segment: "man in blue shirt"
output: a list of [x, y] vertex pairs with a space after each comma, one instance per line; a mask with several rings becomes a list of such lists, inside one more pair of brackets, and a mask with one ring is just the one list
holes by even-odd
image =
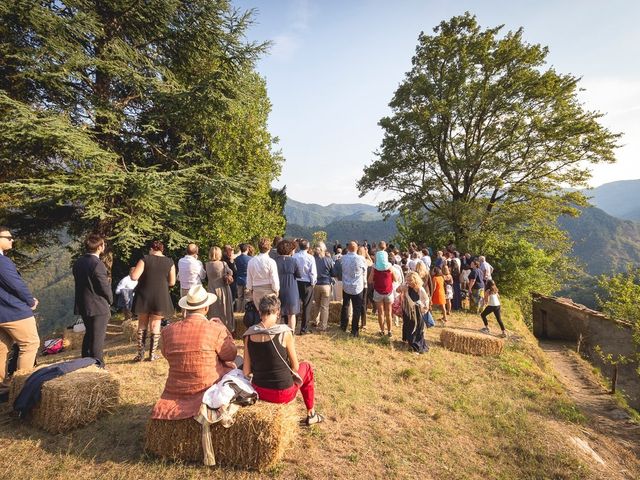
[[0, 226], [0, 399], [8, 394], [9, 384], [5, 380], [7, 356], [14, 343], [18, 343], [19, 353], [17, 365], [17, 370], [27, 370], [33, 367], [40, 342], [33, 312], [38, 305], [38, 301], [34, 298], [18, 272], [15, 265], [4, 253], [13, 247], [14, 238], [7, 227]]
[[301, 272], [301, 277], [297, 279], [299, 295], [302, 302], [300, 331], [300, 335], [311, 333], [309, 329], [309, 320], [311, 319], [312, 309], [313, 290], [317, 280], [317, 269], [315, 260], [313, 256], [309, 254], [309, 244], [307, 240], [302, 239], [299, 243], [299, 250], [294, 256], [300, 272]]
[[236, 274], [237, 295], [238, 295], [236, 307], [236, 312], [244, 312], [245, 303], [245, 290], [247, 278], [247, 270], [248, 264], [251, 258], [247, 253], [248, 247], [246, 243], [241, 243], [239, 247], [241, 253], [234, 259], [237, 271]]
[[477, 310], [479, 312], [483, 305], [484, 293], [484, 276], [479, 266], [479, 261], [474, 259], [471, 263], [471, 271], [469, 275], [469, 290], [470, 298]]
[[341, 329], [346, 332], [348, 323], [348, 312], [350, 302], [352, 307], [352, 318], [351, 335], [356, 338], [359, 334], [359, 324], [363, 306], [363, 293], [366, 280], [366, 275], [367, 267], [363, 257], [356, 253], [358, 246], [356, 242], [352, 241], [347, 245], [348, 253], [341, 257], [342, 277], [343, 299], [341, 314]]

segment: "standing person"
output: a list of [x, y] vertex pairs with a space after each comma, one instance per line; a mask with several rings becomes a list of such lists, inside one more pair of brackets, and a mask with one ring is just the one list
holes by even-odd
[[434, 267], [434, 275], [432, 279], [433, 283], [433, 292], [431, 298], [431, 302], [432, 306], [438, 307], [442, 312], [443, 316], [441, 322], [442, 320], [442, 327], [446, 326], [447, 319], [446, 300], [446, 296], [444, 278], [441, 267]]
[[493, 313], [501, 329], [500, 337], [506, 338], [506, 330], [501, 318], [501, 304], [499, 298], [498, 290], [497, 286], [493, 280], [489, 280], [486, 282], [485, 295], [485, 304], [487, 305], [482, 312], [481, 316], [484, 326], [480, 331], [484, 333], [490, 333], [488, 326], [488, 322], [487, 318], [489, 314]]
[[333, 295], [333, 300], [336, 301], [342, 302], [342, 281], [341, 262], [341, 258], [343, 253], [343, 249], [341, 243], [337, 243], [334, 246], [334, 254], [332, 258], [334, 262], [334, 272]]
[[275, 236], [272, 243], [272, 247], [270, 251], [269, 252], [269, 256], [275, 261], [278, 255], [277, 248], [278, 244], [283, 240], [283, 237], [279, 236]]
[[494, 269], [489, 262], [487, 262], [484, 256], [479, 256], [478, 260], [479, 262], [479, 267], [483, 275], [483, 279], [486, 283], [487, 280], [492, 280], [492, 274], [494, 270]]
[[18, 345], [19, 353], [17, 364], [17, 370], [30, 370], [34, 365], [40, 342], [33, 312], [38, 307], [38, 300], [34, 298], [18, 272], [15, 264], [4, 254], [13, 247], [14, 238], [8, 227], [0, 226], [0, 402], [6, 401], [9, 390], [9, 384], [6, 380], [8, 358], [14, 343]]
[[300, 278], [297, 279], [300, 299], [302, 302], [301, 314], [300, 335], [311, 333], [309, 329], [309, 325], [311, 317], [313, 290], [317, 280], [317, 270], [314, 257], [308, 253], [309, 245], [307, 240], [301, 239], [299, 242], [299, 251], [294, 255], [300, 271]]
[[239, 246], [240, 254], [235, 258], [236, 272], [237, 295], [238, 297], [236, 305], [236, 311], [241, 313], [244, 312], [244, 307], [246, 300], [246, 293], [245, 293], [247, 278], [247, 267], [251, 257], [247, 254], [248, 250], [248, 245], [242, 242]]
[[73, 274], [75, 282], [75, 305], [74, 312], [82, 317], [86, 330], [83, 338], [81, 354], [83, 358], [92, 357], [103, 362], [103, 352], [107, 326], [111, 316], [110, 306], [113, 301], [113, 294], [111, 288], [111, 284], [106, 267], [99, 257], [105, 251], [105, 242], [102, 236], [95, 234], [89, 234], [84, 242], [85, 254], [77, 260], [73, 266]]
[[357, 254], [358, 244], [354, 241], [350, 241], [347, 247], [348, 253], [342, 256], [341, 260], [342, 268], [343, 294], [343, 300], [341, 312], [341, 323], [340, 328], [346, 332], [348, 324], [348, 318], [349, 306], [352, 306], [352, 319], [351, 334], [354, 338], [359, 336], [359, 323], [363, 308], [363, 297], [364, 287], [366, 283], [366, 276], [367, 266], [363, 256]]
[[461, 301], [461, 289], [460, 285], [461, 267], [461, 262], [459, 256], [459, 252], [455, 251], [453, 254], [451, 270], [451, 274], [453, 279], [453, 291], [452, 308], [455, 310], [459, 310], [462, 308]]
[[422, 286], [422, 280], [416, 272], [408, 272], [405, 278], [405, 283], [397, 289], [397, 293], [402, 295], [403, 315], [403, 324], [402, 329], [403, 335], [403, 339], [416, 354], [424, 354], [429, 348], [424, 336], [425, 323], [422, 318], [429, 310], [429, 298], [426, 292]]
[[266, 295], [273, 294], [278, 295], [280, 287], [276, 262], [268, 256], [271, 246], [271, 239], [264, 237], [259, 240], [258, 245], [260, 252], [257, 256], [251, 258], [247, 267], [247, 281], [246, 290], [250, 291], [252, 300], [257, 309], [257, 307], [262, 297]]
[[[399, 294], [397, 292], [398, 287], [403, 284], [405, 280], [403, 271], [400, 265], [396, 260], [394, 255], [390, 255], [389, 260], [391, 264], [391, 268], [395, 273], [393, 277], [393, 285], [392, 283], [393, 291], [393, 297], [394, 303]], [[395, 327], [400, 326], [400, 319], [398, 316], [394, 315], [392, 310], [392, 317], [394, 321]]]
[[415, 271], [420, 277], [423, 282], [423, 287], [431, 299], [434, 288], [432, 278], [428, 270], [423, 262], [418, 262]]
[[431, 258], [429, 254], [429, 250], [427, 248], [423, 248], [422, 251], [422, 256], [420, 259], [425, 265], [427, 271], [430, 271], [432, 263], [432, 262]]
[[293, 242], [289, 240], [282, 240], [277, 247], [278, 255], [276, 259], [277, 270], [280, 284], [279, 297], [281, 304], [281, 314], [286, 317], [289, 328], [295, 333], [296, 321], [296, 317], [300, 312], [300, 301], [297, 280], [300, 276], [300, 271], [296, 260], [291, 256], [295, 248]]
[[135, 288], [137, 287], [138, 282], [131, 279], [131, 275], [135, 267], [131, 267], [128, 275], [121, 279], [116, 288], [115, 293], [118, 298], [118, 305], [123, 311], [125, 320], [132, 320], [132, 308]]
[[222, 251], [219, 247], [215, 246], [209, 250], [209, 260], [205, 266], [208, 282], [207, 291], [216, 295], [217, 301], [210, 307], [208, 312], [209, 318], [218, 318], [227, 328], [231, 332], [235, 332], [235, 322], [233, 314], [232, 297], [230, 286], [233, 280], [232, 271], [222, 259]]
[[[316, 323], [320, 331], [326, 331], [328, 325], [329, 309], [329, 305], [331, 298], [331, 289], [335, 273], [334, 268], [334, 262], [331, 257], [327, 255], [326, 246], [324, 242], [319, 242], [315, 249], [314, 258], [316, 264], [317, 276], [317, 281], [313, 289], [313, 303], [311, 317]], [[321, 316], [318, 322], [318, 314]]]
[[138, 316], [137, 351], [134, 361], [138, 362], [144, 360], [145, 345], [148, 329], [151, 329], [149, 355], [148, 360], [153, 361], [160, 357], [157, 354], [162, 318], [172, 318], [176, 312], [168, 290], [176, 284], [176, 276], [175, 265], [172, 259], [163, 255], [164, 245], [160, 240], [154, 240], [148, 254], [138, 261], [130, 278], [140, 281], [134, 296], [133, 312]]
[[484, 289], [484, 278], [483, 274], [479, 268], [479, 263], [476, 259], [471, 262], [471, 269], [468, 278], [468, 290], [471, 301], [475, 307], [478, 314], [483, 305]]
[[452, 309], [452, 301], [454, 297], [454, 280], [449, 268], [447, 265], [444, 265], [442, 269], [442, 273], [444, 281], [445, 295], [446, 304], [445, 302], [445, 308], [447, 315], [451, 315]]
[[388, 254], [379, 246], [379, 250], [376, 254], [376, 260], [369, 275], [369, 282], [372, 286], [373, 294], [373, 300], [376, 308], [379, 327], [381, 336], [385, 335], [385, 325], [387, 332], [387, 336], [391, 338], [391, 323], [393, 296], [394, 271], [388, 259]]
[[232, 310], [233, 312], [238, 296], [237, 279], [237, 268], [235, 262], [234, 255], [234, 251], [232, 246], [228, 244], [224, 246], [223, 251], [222, 259], [230, 269], [232, 273], [232, 277], [233, 281], [229, 285], [231, 292], [231, 302]]
[[178, 261], [178, 275], [181, 291], [181, 297], [186, 295], [190, 288], [197, 285], [201, 285], [206, 276], [206, 272], [202, 263], [198, 258], [199, 249], [195, 243], [189, 243], [186, 249], [185, 256]]
[[372, 301], [373, 286], [369, 284], [369, 276], [372, 270], [373, 262], [369, 254], [368, 248], [364, 246], [358, 247], [358, 255], [363, 257], [367, 268], [366, 273], [363, 294], [363, 300], [360, 325], [362, 330], [366, 330], [367, 320], [367, 315], [368, 303]]

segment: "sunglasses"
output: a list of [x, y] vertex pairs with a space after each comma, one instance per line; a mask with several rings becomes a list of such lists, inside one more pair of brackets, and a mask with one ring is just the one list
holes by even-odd
[[0, 236], [0, 238], [2, 238], [6, 239], [10, 241], [13, 241], [14, 239], [14, 237], [10, 236]]

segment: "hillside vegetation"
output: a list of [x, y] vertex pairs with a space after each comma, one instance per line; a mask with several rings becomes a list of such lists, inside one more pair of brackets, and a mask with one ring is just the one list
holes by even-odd
[[[360, 339], [352, 340], [332, 325], [327, 334], [297, 337], [299, 355], [315, 365], [318, 409], [327, 416], [327, 422], [308, 430], [300, 429], [299, 438], [286, 454], [284, 461], [267, 475], [162, 462], [146, 456], [142, 449], [144, 426], [152, 406], [162, 391], [167, 372], [167, 362], [130, 364], [135, 347], [118, 339], [111, 342], [107, 352], [108, 369], [122, 379], [122, 402], [114, 414], [67, 435], [52, 436], [0, 414], [0, 478], [102, 478], [106, 479], [211, 478], [255, 479], [260, 478], [314, 479], [325, 478], [518, 479], [571, 479], [626, 478], [623, 474], [607, 465], [601, 465], [572, 445], [572, 438], [588, 439], [589, 424], [565, 394], [553, 371], [517, 312], [507, 307], [505, 318], [512, 335], [501, 357], [475, 357], [446, 351], [438, 345], [439, 327], [428, 331], [431, 350], [421, 357], [405, 351], [399, 340], [400, 330], [395, 327], [393, 340], [377, 337], [374, 318], [369, 317], [368, 330]], [[631, 453], [616, 451], [616, 462], [637, 478], [640, 473], [638, 461]], [[477, 329], [480, 325], [479, 317], [455, 314], [451, 322], [460, 327]], [[301, 417], [305, 411], [300, 399], [296, 400]], [[608, 463], [608, 452], [599, 452]]]

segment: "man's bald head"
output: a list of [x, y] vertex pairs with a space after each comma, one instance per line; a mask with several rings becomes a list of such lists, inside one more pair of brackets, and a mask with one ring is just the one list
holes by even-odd
[[348, 251], [352, 252], [356, 252], [358, 247], [358, 244], [354, 241], [350, 241], [347, 246]]
[[186, 254], [189, 255], [197, 255], [199, 251], [198, 248], [198, 247], [195, 243], [191, 243], [187, 245]]

